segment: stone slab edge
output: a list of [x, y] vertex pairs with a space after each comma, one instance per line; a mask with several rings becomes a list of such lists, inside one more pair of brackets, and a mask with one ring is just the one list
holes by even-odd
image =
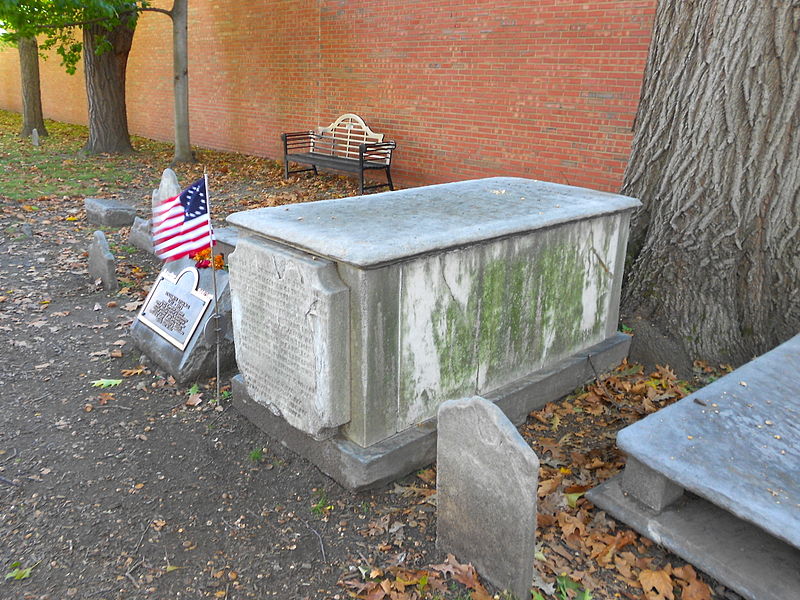
[[[592, 219], [634, 209], [642, 205], [637, 199], [617, 194], [522, 178], [495, 177], [426, 186], [370, 195], [368, 203], [360, 196], [255, 209], [231, 214], [226, 219], [228, 223], [263, 237], [329, 259], [365, 268], [374, 268], [434, 252], [532, 232], [577, 220]], [[470, 211], [477, 206], [481, 207], [481, 219]], [[451, 204], [454, 197], [461, 200], [458, 205]], [[463, 210], [450, 210], [455, 206]]]
[[84, 198], [84, 206], [88, 221], [96, 224], [113, 227], [123, 227], [131, 225], [134, 221], [137, 210], [135, 206], [129, 205], [116, 199], [98, 198]]
[[[138, 217], [135, 217], [128, 236], [128, 240], [131, 244], [140, 249], [151, 254], [155, 254], [152, 241], [151, 226], [152, 220]], [[221, 254], [226, 257], [235, 250], [238, 240], [238, 231], [232, 227], [214, 227], [214, 235], [217, 242], [215, 246], [215, 254]]]
[[[684, 398], [620, 430], [617, 436], [617, 446], [623, 452], [682, 487], [743, 519], [800, 548], [800, 512], [786, 507], [795, 504], [800, 481], [792, 472], [800, 458], [800, 443], [797, 438], [796, 415], [800, 416], [800, 378], [796, 375], [800, 365], [800, 334]], [[712, 421], [704, 414], [719, 402], [725, 424], [706, 425]], [[776, 422], [773, 428], [754, 428], [755, 422], [771, 418]], [[768, 492], [772, 489], [780, 491], [776, 497]], [[729, 462], [735, 465], [735, 470], [725, 466]], [[767, 408], [774, 400], [775, 408]], [[746, 445], [739, 441], [746, 436]], [[785, 447], [783, 456], [777, 452]], [[771, 463], [775, 469], [766, 469]]]
[[655, 542], [663, 546], [749, 600], [783, 600], [796, 597], [800, 586], [800, 551], [699, 497], [689, 494], [658, 514], [624, 493], [620, 487], [621, 474], [588, 492], [587, 497], [594, 504]]
[[[284, 420], [250, 398], [243, 377], [239, 374], [232, 379], [232, 403], [237, 410], [268, 435], [316, 465], [320, 470], [346, 488], [357, 491], [379, 487], [436, 461], [436, 421], [432, 419], [366, 448], [342, 437], [318, 441], [292, 427]], [[592, 378], [614, 367], [626, 357], [630, 342], [630, 335], [618, 334], [605, 341], [565, 360], [546, 370], [530, 375], [483, 397], [496, 403], [515, 425], [522, 423], [530, 412], [565, 395]]]

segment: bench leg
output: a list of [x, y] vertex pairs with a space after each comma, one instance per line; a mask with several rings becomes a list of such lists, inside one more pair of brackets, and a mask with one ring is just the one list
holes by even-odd
[[288, 180], [289, 176], [289, 162], [285, 154], [284, 159], [284, 179]]
[[394, 191], [393, 183], [391, 177], [390, 170], [387, 166], [386, 173], [386, 174], [389, 190]]
[[364, 173], [363, 168], [360, 172], [359, 189], [359, 195], [364, 195]]

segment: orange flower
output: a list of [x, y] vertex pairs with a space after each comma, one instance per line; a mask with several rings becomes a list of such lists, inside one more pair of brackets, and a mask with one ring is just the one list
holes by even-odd
[[[206, 248], [190, 255], [191, 259], [196, 261], [196, 268], [209, 268], [211, 265], [211, 248]], [[224, 268], [224, 257], [221, 253], [214, 256], [214, 267], [216, 270], [220, 270]]]

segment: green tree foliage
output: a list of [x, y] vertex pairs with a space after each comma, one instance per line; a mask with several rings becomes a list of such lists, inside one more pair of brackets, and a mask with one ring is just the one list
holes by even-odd
[[[1, 37], [7, 41], [15, 41], [21, 37], [45, 37], [39, 44], [42, 49], [54, 48], [61, 58], [67, 72], [74, 73], [84, 47], [78, 31], [87, 24], [97, 24], [110, 31], [124, 23], [129, 27], [135, 27], [136, 17], [140, 11], [149, 9], [149, 1], [97, 0], [0, 0], [0, 23], [6, 31]], [[98, 52], [110, 50], [110, 45], [107, 40], [98, 48]]]

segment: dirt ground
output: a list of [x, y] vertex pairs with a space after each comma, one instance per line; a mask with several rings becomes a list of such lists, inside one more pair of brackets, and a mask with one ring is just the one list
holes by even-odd
[[[280, 598], [479, 598], [489, 597], [481, 586], [444, 567], [435, 552], [435, 470], [426, 469], [388, 488], [369, 493], [351, 493], [254, 427], [225, 402], [213, 406], [213, 381], [198, 381], [199, 405], [186, 406], [189, 391], [143, 360], [128, 336], [129, 325], [159, 267], [155, 259], [127, 245], [125, 228], [105, 231], [118, 258], [119, 293], [106, 293], [88, 277], [86, 253], [94, 226], [86, 222], [81, 198], [45, 199], [35, 207], [0, 199], [0, 424], [0, 559], [5, 573], [33, 566], [27, 578], [0, 582], [0, 597], [9, 599]], [[662, 399], [639, 389], [626, 406], [621, 398], [649, 376], [639, 368], [627, 366], [612, 379], [534, 414], [520, 429], [544, 461], [540, 494], [541, 547], [537, 564], [546, 598], [557, 597], [550, 587], [560, 573], [571, 577], [598, 598], [644, 598], [641, 573], [668, 572], [678, 597], [687, 600], [693, 579], [680, 561], [593, 509], [580, 490], [617, 471], [622, 461], [612, 442], [617, 429], [679, 395], [679, 385], [668, 371], [650, 378]], [[283, 193], [286, 202], [314, 198], [323, 190], [301, 182], [259, 192], [261, 199]], [[733, 594], [701, 575], [697, 585], [710, 583], [708, 598], [736, 598]], [[149, 188], [128, 192], [145, 209], [149, 202]], [[352, 190], [352, 181], [327, 180], [344, 195]], [[96, 387], [101, 379], [122, 379], [114, 387]], [[230, 190], [231, 197], [248, 190]]]

